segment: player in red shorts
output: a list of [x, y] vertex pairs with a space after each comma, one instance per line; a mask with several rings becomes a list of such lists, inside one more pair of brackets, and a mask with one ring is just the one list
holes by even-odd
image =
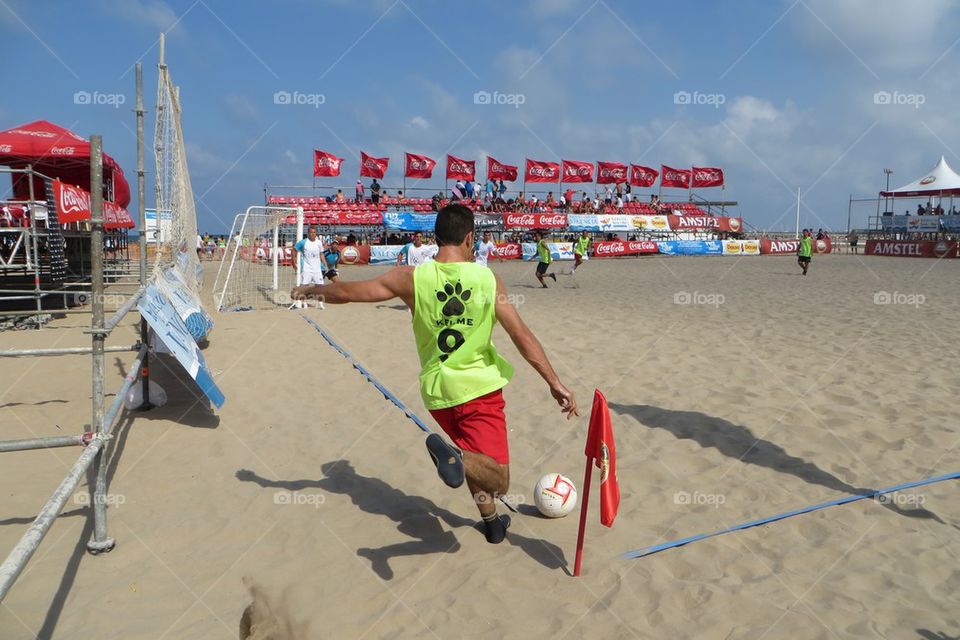
[[545, 379], [552, 395], [568, 418], [579, 415], [573, 394], [561, 383], [536, 337], [525, 324], [508, 298], [502, 281], [491, 270], [473, 262], [474, 222], [472, 211], [461, 205], [448, 205], [437, 214], [435, 233], [439, 249], [434, 261], [414, 267], [398, 267], [373, 280], [298, 287], [292, 293], [294, 300], [322, 295], [325, 303], [382, 302], [398, 297], [412, 310], [414, 335], [421, 364], [420, 385], [424, 404], [456, 446], [451, 446], [438, 434], [428, 435], [426, 445], [441, 478], [451, 487], [459, 487], [465, 479], [485, 524], [485, 536], [488, 542], [501, 543], [511, 522], [508, 515], [497, 515], [495, 499], [509, 489], [509, 456], [502, 390], [514, 373], [512, 367], [497, 352], [491, 340], [492, 328], [499, 321], [523, 357]]

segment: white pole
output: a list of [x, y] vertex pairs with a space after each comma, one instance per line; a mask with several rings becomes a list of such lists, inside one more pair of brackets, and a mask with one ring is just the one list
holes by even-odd
[[[296, 216], [297, 218], [295, 243], [299, 241], [303, 236], [304, 218], [304, 212], [302, 207], [298, 207]], [[295, 252], [293, 256], [296, 263], [297, 285], [301, 285], [301, 268], [300, 261], [296, 259]]]
[[797, 199], [796, 227], [795, 235], [795, 239], [799, 239], [800, 235], [799, 233], [800, 225], [800, 208], [801, 200], [800, 189], [798, 186]]
[[277, 222], [274, 226], [273, 231], [272, 245], [273, 249], [272, 251], [273, 273], [273, 289], [274, 291], [278, 290], [279, 260], [279, 229], [280, 223], [278, 218]]

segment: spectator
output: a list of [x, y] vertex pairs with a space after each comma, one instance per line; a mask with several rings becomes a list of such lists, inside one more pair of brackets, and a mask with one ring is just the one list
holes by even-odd
[[379, 203], [381, 187], [376, 178], [373, 178], [370, 188], [371, 192], [371, 202], [375, 204]]
[[616, 198], [622, 200], [623, 194], [623, 184], [618, 182], [616, 185]]
[[918, 216], [923, 215], [925, 215], [925, 211], [923, 206], [921, 205], [923, 204], [918, 204], [917, 208], [917, 212], [916, 212]]
[[823, 228], [818, 228], [818, 231], [816, 235], [816, 240], [823, 240], [824, 238], [824, 233], [822, 229]]
[[402, 200], [404, 199], [404, 195], [402, 190], [398, 190], [397, 198], [398, 200]]
[[613, 188], [609, 183], [606, 187], [604, 203], [608, 205], [612, 204], [613, 200]]
[[629, 182], [627, 182], [625, 186], [625, 201], [629, 203], [630, 202], [632, 202], [632, 188]]
[[493, 180], [488, 177], [485, 187], [485, 199], [492, 203], [494, 199], [494, 194], [496, 190], [496, 186]]
[[500, 196], [501, 199], [504, 199], [507, 189], [503, 180], [501, 179], [499, 182], [498, 188], [498, 192]]
[[[364, 187], [361, 180], [358, 179], [355, 188], [355, 199], [356, 203], [360, 203], [364, 202]], [[338, 198], [338, 203], [343, 201]], [[340, 192], [338, 189], [338, 195]]]
[[473, 199], [474, 195], [474, 184], [472, 180], [467, 180], [464, 184], [465, 192], [468, 199]]
[[568, 188], [563, 196], [565, 207], [568, 212], [572, 211], [575, 194], [574, 190], [572, 188]]
[[624, 204], [622, 195], [618, 194], [616, 198], [616, 204], [617, 212], [619, 213], [623, 213], [623, 204]]

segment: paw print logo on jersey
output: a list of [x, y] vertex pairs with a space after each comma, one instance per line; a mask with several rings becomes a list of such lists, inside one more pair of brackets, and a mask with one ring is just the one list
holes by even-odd
[[454, 286], [449, 283], [445, 284], [443, 290], [436, 292], [437, 298], [440, 302], [446, 302], [440, 311], [443, 315], [449, 317], [462, 315], [465, 311], [464, 302], [467, 302], [471, 296], [471, 289], [463, 289], [461, 282], [457, 282]]

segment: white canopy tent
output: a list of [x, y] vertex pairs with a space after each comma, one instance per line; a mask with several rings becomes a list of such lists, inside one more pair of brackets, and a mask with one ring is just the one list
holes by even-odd
[[908, 184], [890, 191], [881, 191], [879, 196], [896, 198], [909, 197], [936, 197], [960, 195], [960, 176], [947, 163], [942, 155], [940, 161], [930, 172]]

